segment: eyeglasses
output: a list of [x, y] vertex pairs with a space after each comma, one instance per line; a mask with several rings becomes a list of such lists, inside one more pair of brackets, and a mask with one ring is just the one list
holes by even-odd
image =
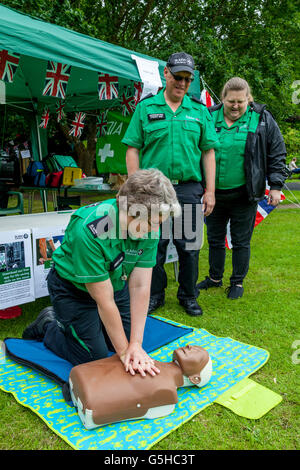
[[176, 81], [180, 81], [185, 80], [186, 83], [190, 83], [195, 79], [192, 77], [181, 77], [183, 76], [173, 74], [171, 70], [169, 69], [170, 72], [173, 77]]

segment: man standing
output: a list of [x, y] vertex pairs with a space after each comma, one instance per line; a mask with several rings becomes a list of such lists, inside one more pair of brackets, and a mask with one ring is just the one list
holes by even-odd
[[[128, 145], [126, 156], [127, 168], [129, 176], [139, 168], [158, 168], [171, 180], [177, 193], [177, 197], [183, 209], [182, 218], [182, 235], [178, 236], [174, 235], [174, 241], [179, 257], [179, 287], [177, 295], [179, 302], [185, 309], [188, 314], [195, 316], [202, 314], [202, 310], [196, 301], [197, 293], [196, 284], [198, 276], [198, 269], [199, 247], [197, 248], [196, 218], [197, 206], [200, 202], [203, 194], [202, 175], [200, 160], [203, 167], [206, 181], [205, 192], [203, 197], [204, 215], [208, 216], [212, 211], [215, 203], [214, 191], [215, 187], [215, 163], [214, 148], [218, 148], [218, 140], [211, 116], [205, 107], [195, 98], [188, 97], [187, 93], [194, 76], [194, 59], [188, 54], [182, 52], [171, 54], [164, 70], [166, 85], [156, 96], [150, 95], [139, 103], [133, 116], [122, 142]], [[167, 247], [169, 240], [162, 237], [159, 244], [157, 256], [157, 263], [153, 271], [151, 289], [151, 295], [148, 313], [154, 312], [159, 306], [164, 305], [165, 291], [167, 284], [167, 278], [164, 268]], [[196, 234], [193, 239], [185, 233], [187, 227]]]

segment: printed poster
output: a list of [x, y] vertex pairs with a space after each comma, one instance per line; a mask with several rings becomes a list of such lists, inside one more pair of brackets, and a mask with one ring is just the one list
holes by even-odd
[[21, 229], [20, 230], [0, 231], [0, 309], [4, 309], [18, 305], [27, 303], [35, 300], [34, 291], [34, 285], [32, 259], [32, 255], [31, 234], [29, 229]]
[[35, 297], [38, 298], [49, 295], [47, 284], [47, 276], [53, 263], [52, 258], [53, 252], [62, 244], [67, 223], [62, 226], [52, 227], [32, 228], [33, 263], [34, 271], [34, 283]]

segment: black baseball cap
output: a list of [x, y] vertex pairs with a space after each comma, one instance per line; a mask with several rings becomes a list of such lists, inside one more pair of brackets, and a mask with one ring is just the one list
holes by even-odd
[[172, 73], [180, 72], [181, 71], [185, 71], [190, 72], [193, 76], [194, 74], [194, 70], [195, 66], [193, 57], [192, 56], [188, 54], [183, 52], [178, 52], [180, 53], [175, 53], [171, 55], [168, 59], [167, 64]]

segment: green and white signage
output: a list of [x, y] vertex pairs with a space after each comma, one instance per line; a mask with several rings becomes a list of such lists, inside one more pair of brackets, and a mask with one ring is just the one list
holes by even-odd
[[98, 173], [112, 173], [127, 174], [126, 163], [126, 154], [127, 146], [121, 142], [130, 121], [131, 115], [124, 116], [118, 111], [109, 111], [105, 121], [105, 126], [103, 126], [101, 134], [97, 141], [96, 148], [96, 165]]

